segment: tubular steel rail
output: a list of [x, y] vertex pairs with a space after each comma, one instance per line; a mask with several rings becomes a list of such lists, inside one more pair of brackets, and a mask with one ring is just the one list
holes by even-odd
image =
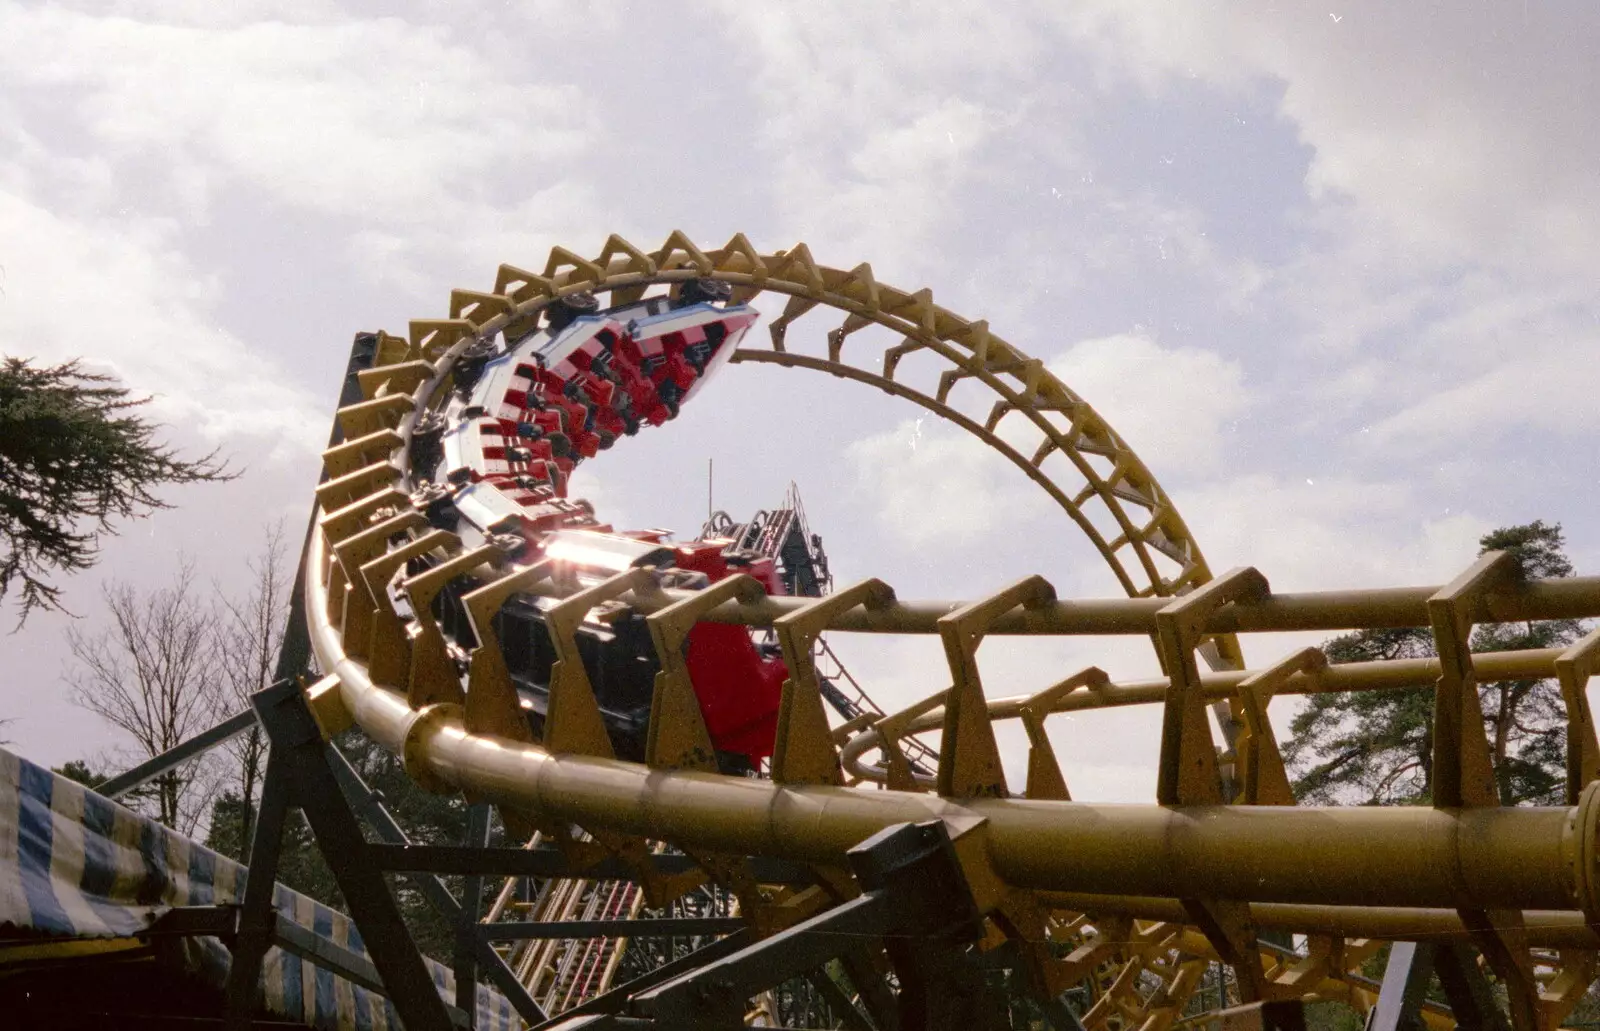
[[[1600, 577], [1517, 584], [1506, 555], [1489, 554], [1448, 585], [1279, 595], [1254, 568], [1213, 577], [1180, 515], [1142, 462], [1082, 398], [1001, 337], [934, 304], [929, 293], [880, 285], [866, 264], [844, 271], [816, 264], [805, 245], [761, 255], [741, 236], [704, 251], [677, 232], [650, 254], [613, 235], [593, 260], [557, 247], [541, 273], [503, 265], [490, 292], [455, 291], [447, 319], [412, 322], [407, 338], [380, 335], [374, 367], [360, 376], [365, 399], [339, 411], [345, 442], [330, 451], [321, 522], [308, 547], [305, 604], [322, 680], [309, 695], [326, 734], [353, 723], [401, 757], [419, 785], [499, 805], [509, 827], [536, 827], [575, 848], [574, 826], [608, 854], [636, 864], [659, 842], [696, 857], [705, 879], [729, 889], [758, 937], [823, 918], [851, 895], [851, 850], [889, 827], [935, 821], [944, 828], [985, 928], [979, 950], [1011, 950], [1046, 997], [1085, 985], [1084, 1027], [1164, 1031], [1183, 1015], [1209, 964], [1226, 963], [1239, 999], [1339, 999], [1367, 1011], [1377, 990], [1360, 972], [1385, 940], [1460, 942], [1479, 950], [1516, 1028], [1554, 1028], [1571, 1012], [1596, 975], [1600, 755], [1583, 688], [1600, 655], [1600, 631], [1569, 650], [1471, 654], [1468, 643], [1475, 622], [1600, 616]], [[616, 304], [699, 278], [731, 284], [735, 303], [766, 293], [788, 296], [766, 349], [741, 349], [733, 359], [829, 372], [913, 401], [982, 439], [1039, 484], [1082, 529], [1131, 597], [1064, 601], [1037, 575], [975, 601], [908, 601], [871, 579], [819, 599], [764, 596], [741, 576], [698, 592], [664, 588], [649, 570], [631, 570], [584, 594], [649, 616], [662, 659], [644, 764], [613, 758], [582, 664], [571, 662], [552, 681], [545, 741], [531, 741], [493, 647], [474, 650], [464, 691], [426, 614], [442, 573], [405, 580], [405, 559], [427, 554], [478, 581], [484, 617], [513, 592], [563, 598], [577, 589], [558, 564], [517, 565], [490, 545], [472, 550], [412, 515], [406, 446], [413, 423], [447, 392], [453, 358], [471, 345], [532, 327], [552, 301], [580, 292], [609, 293]], [[1296, 806], [1266, 711], [1273, 695], [1435, 686], [1434, 807], [1348, 808]], [[789, 665], [770, 780], [716, 775], [693, 758], [708, 742], [687, 677], [669, 649], [696, 619], [775, 629]], [[835, 744], [823, 707], [811, 645], [821, 632], [939, 635], [952, 686]], [[1567, 705], [1570, 764], [1566, 806], [1501, 807], [1493, 787], [1476, 685], [1532, 677], [1558, 677]], [[1136, 703], [1163, 706], [1157, 799], [1149, 806], [1073, 802], [1044, 726], [1052, 713]], [[1164, 672], [1148, 681], [1115, 683], [1091, 666], [1027, 698], [987, 699], [975, 654], [989, 635], [1137, 635], [1155, 640]], [[1245, 670], [1236, 634], [1397, 626], [1431, 626], [1442, 658], [1331, 666], [1316, 648]], [[1025, 792], [1006, 783], [992, 723], [1020, 719], [1030, 740]], [[817, 885], [803, 889], [759, 885], [741, 858], [765, 856], [810, 867]], [[790, 349], [789, 326], [815, 309], [839, 315], [821, 356]], [[936, 771], [917, 777], [899, 745], [909, 734], [939, 730]], [[1239, 733], [1219, 755], [1207, 712], [1219, 702]], [[951, 399], [968, 382], [988, 392], [987, 415], [966, 415]], [[666, 897], [686, 886], [641, 875], [647, 891]], [[1415, 1018], [1448, 1028], [1449, 1013], [1424, 1005]], [[410, 596], [414, 627], [397, 612], [389, 591]], [[887, 328], [896, 342], [867, 348], [870, 326]], [[912, 382], [917, 363], [937, 377], [931, 388]], [[880, 782], [883, 790], [844, 787], [846, 777]], [[671, 985], [641, 995], [669, 1007]], [[1201, 674], [1197, 654], [1219, 670]]]

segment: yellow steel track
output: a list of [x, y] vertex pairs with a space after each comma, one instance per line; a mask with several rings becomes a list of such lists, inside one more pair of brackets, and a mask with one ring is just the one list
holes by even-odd
[[[1163, 1031], [1181, 1016], [1208, 962], [1228, 963], [1241, 998], [1334, 998], [1366, 1010], [1374, 995], [1358, 972], [1385, 939], [1469, 940], [1505, 988], [1512, 1022], [1522, 1028], [1558, 1026], [1595, 978], [1600, 885], [1596, 859], [1600, 758], [1583, 688], [1600, 653], [1600, 632], [1570, 650], [1473, 655], [1466, 645], [1474, 622], [1600, 616], [1600, 578], [1516, 584], [1505, 556], [1489, 556], [1445, 586], [1277, 596], [1253, 568], [1213, 577], [1180, 515], [1143, 463], [1095, 412], [1035, 358], [916, 292], [880, 285], [866, 264], [845, 272], [815, 263], [804, 245], [762, 255], [741, 236], [707, 251], [677, 233], [648, 254], [613, 235], [593, 260], [557, 247], [540, 273], [502, 265], [492, 291], [455, 291], [447, 319], [413, 322], [406, 338], [382, 336], [375, 368], [360, 375], [366, 400], [339, 412], [346, 442], [328, 452], [321, 527], [310, 547], [306, 602], [323, 679], [312, 700], [329, 733], [352, 720], [399, 756], [420, 785], [494, 801], [513, 826], [542, 829], [570, 847], [640, 857], [647, 842], [666, 842], [704, 859], [705, 875], [733, 889], [755, 928], [781, 928], [844, 897], [843, 853], [882, 827], [909, 820], [943, 819], [993, 931], [988, 945], [1014, 940], [1038, 980], [1057, 990], [1087, 979], [1096, 995], [1085, 1026]], [[662, 659], [645, 765], [613, 759], [581, 662], [563, 661], [553, 678], [546, 741], [531, 741], [487, 624], [499, 605], [518, 591], [565, 598], [577, 589], [556, 564], [514, 565], [491, 546], [465, 552], [455, 535], [427, 528], [405, 486], [405, 446], [412, 423], [445, 393], [452, 357], [473, 342], [536, 323], [542, 308], [572, 291], [608, 293], [615, 304], [698, 277], [728, 281], [740, 302], [762, 293], [788, 295], [767, 349], [742, 348], [733, 359], [830, 372], [911, 400], [981, 438], [1032, 477], [1077, 523], [1131, 597], [1065, 602], [1038, 576], [976, 601], [906, 601], [873, 579], [816, 599], [769, 598], [740, 576], [698, 593], [663, 588], [650, 573], [628, 572], [561, 607], [569, 618], [605, 601], [647, 614]], [[1436, 686], [1436, 808], [1296, 807], [1265, 710], [1275, 694]], [[789, 663], [771, 780], [720, 777], [706, 769], [709, 740], [675, 649], [696, 619], [775, 627]], [[822, 631], [939, 635], [950, 666], [950, 689], [875, 724], [830, 731], [809, 660], [811, 642]], [[1556, 676], [1568, 702], [1569, 806], [1501, 808], [1490, 784], [1477, 683]], [[1147, 806], [1072, 802], [1044, 726], [1053, 712], [1127, 704], [1163, 706], [1157, 799]], [[984, 636], [1126, 634], [1154, 639], [1163, 663], [1157, 679], [1115, 685], [1096, 669], [1063, 672], [1057, 685], [1027, 698], [987, 699], [975, 655]], [[1281, 630], [1339, 631], [1370, 626], [1432, 626], [1442, 658], [1333, 667], [1313, 648], [1246, 671], [1236, 635]], [[481, 638], [463, 691], [427, 612], [427, 600], [456, 574], [481, 583], [465, 600]], [[811, 865], [837, 892], [763, 890], [731, 856], [770, 855]], [[992, 721], [1015, 718], [1029, 731], [1028, 782], [1020, 796], [1005, 782]], [[913, 776], [896, 743], [911, 733], [939, 731], [939, 768], [928, 784]], [[400, 585], [423, 618], [408, 626], [388, 599], [406, 559], [428, 552], [442, 565]], [[821, 354], [791, 348], [790, 326], [813, 311], [834, 316]], [[965, 382], [993, 395], [987, 415], [968, 415], [951, 400]], [[1239, 730], [1219, 756], [1207, 712], [1220, 702]], [[1262, 945], [1265, 928], [1308, 936], [1300, 952]], [[895, 343], [869, 348], [872, 325], [891, 330]], [[586, 829], [600, 845], [572, 841], [569, 827]], [[1449, 1015], [1425, 1008], [1430, 1025], [1449, 1027]]]

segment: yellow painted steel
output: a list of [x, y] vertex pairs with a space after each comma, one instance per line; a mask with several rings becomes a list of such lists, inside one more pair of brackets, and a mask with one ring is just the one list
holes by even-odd
[[1587, 815], [1578, 808], [1495, 808], [1448, 811], [1414, 807], [1296, 808], [1233, 806], [1174, 807], [972, 798], [959, 804], [933, 795], [789, 785], [702, 773], [665, 773], [618, 760], [548, 754], [539, 746], [468, 734], [458, 718], [410, 709], [400, 695], [370, 685], [356, 659], [336, 657], [337, 637], [323, 606], [313, 607], [319, 653], [337, 677], [353, 719], [381, 745], [405, 756], [420, 781], [472, 789], [479, 797], [577, 823], [705, 849], [779, 856], [813, 864], [841, 864], [846, 850], [887, 825], [940, 818], [964, 832], [979, 832], [994, 872], [1010, 884], [1049, 890], [1176, 897], [1189, 890], [1256, 901], [1388, 906], [1449, 906], [1458, 902], [1507, 903], [1526, 909], [1575, 909], [1600, 886], [1574, 850], [1573, 827]]
[[[1214, 581], [1182, 518], [1143, 463], [1081, 397], [988, 328], [934, 305], [928, 290], [902, 291], [877, 282], [867, 264], [846, 272], [816, 264], [805, 245], [761, 255], [741, 236], [708, 251], [678, 232], [650, 253], [612, 236], [593, 260], [557, 247], [540, 273], [502, 265], [492, 292], [456, 291], [448, 319], [412, 322], [407, 339], [385, 336], [378, 367], [360, 378], [368, 399], [339, 412], [351, 444], [329, 450], [329, 506], [309, 551], [306, 599], [322, 680], [316, 710], [326, 728], [352, 719], [431, 790], [461, 790], [541, 821], [580, 826], [606, 841], [667, 842], [693, 855], [769, 855], [835, 871], [849, 848], [884, 827], [903, 821], [944, 820], [981, 906], [1028, 949], [1050, 980], [1091, 978], [1103, 993], [1083, 1019], [1090, 1031], [1137, 1022], [1146, 1031], [1172, 1026], [1209, 958], [1231, 963], [1244, 995], [1330, 997], [1370, 1006], [1372, 995], [1353, 978], [1380, 938], [1470, 938], [1507, 986], [1517, 1028], [1553, 1027], [1567, 1016], [1593, 974], [1600, 900], [1600, 762], [1583, 690], [1598, 650], [1593, 637], [1572, 649], [1472, 655], [1466, 645], [1475, 622], [1600, 616], [1600, 577], [1516, 584], [1493, 555], [1448, 585], [1275, 595], [1253, 568]], [[673, 590], [646, 573], [606, 585], [604, 602], [645, 615], [667, 660], [695, 619], [776, 628], [791, 654], [824, 631], [942, 635], [954, 687], [875, 725], [853, 725], [838, 756], [849, 779], [882, 782], [888, 790], [840, 787], [815, 720], [814, 673], [802, 662], [791, 691], [785, 774], [775, 782], [706, 773], [704, 730], [686, 709], [682, 663], [664, 665], [651, 732], [651, 767], [612, 759], [587, 724], [562, 731], [564, 754], [515, 733], [468, 732], [476, 691], [508, 713], [499, 655], [475, 654], [467, 698], [444, 683], [437, 628], [425, 617], [408, 649], [396, 646], [376, 575], [400, 571], [371, 546], [418, 550], [411, 500], [394, 486], [415, 417], [442, 396], [453, 355], [476, 341], [533, 328], [543, 307], [572, 292], [609, 292], [615, 304], [700, 277], [731, 283], [736, 302], [767, 292], [789, 297], [764, 349], [741, 349], [733, 359], [829, 372], [914, 401], [988, 442], [1042, 486], [1090, 538], [1131, 598], [1064, 600], [1039, 576], [980, 601], [904, 601], [885, 583], [838, 603], [760, 596], [739, 580], [705, 593]], [[1327, 691], [1380, 690], [1436, 684], [1447, 806], [1381, 808], [1294, 806], [1264, 708], [1271, 697]], [[1503, 807], [1482, 790], [1475, 684], [1553, 675], [1572, 708], [1571, 806]], [[1169, 715], [1158, 762], [1163, 806], [1073, 802], [1043, 727], [1053, 712], [1160, 703]], [[1029, 698], [984, 699], [974, 656], [987, 635], [1141, 635], [1161, 642], [1164, 676], [1120, 685], [1091, 669]], [[1261, 670], [1244, 670], [1238, 633], [1431, 626], [1444, 658], [1329, 666], [1303, 651]], [[566, 598], [575, 584], [507, 563], [487, 548], [411, 584], [430, 596], [469, 564], [482, 581], [468, 605], [480, 623], [514, 590]], [[1008, 797], [990, 722], [1024, 719], [1032, 746], [1028, 797]], [[791, 348], [790, 327], [817, 311], [840, 314], [822, 357]], [[939, 769], [919, 778], [905, 761], [899, 739], [940, 729]], [[845, 362], [866, 346], [849, 338], [874, 324], [898, 335], [873, 372]], [[1310, 935], [1309, 952], [1287, 958], [1259, 946], [1258, 927]], [[950, 404], [955, 389], [970, 381], [994, 395], [982, 421]], [[1220, 702], [1245, 733], [1216, 749], [1205, 709]], [[908, 382], [910, 354], [943, 363], [932, 391]], [[1013, 416], [1037, 435], [1031, 453], [995, 430]], [[387, 668], [376, 684], [366, 662], [375, 649], [412, 669]], [[565, 680], [577, 720], [593, 702]], [[1243, 777], [1221, 779], [1236, 744]], [[1048, 936], [1065, 958], [1035, 948]]]

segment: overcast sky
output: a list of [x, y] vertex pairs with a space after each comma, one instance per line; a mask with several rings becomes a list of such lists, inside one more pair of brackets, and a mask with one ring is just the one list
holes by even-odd
[[[150, 410], [192, 454], [218, 447], [246, 472], [237, 483], [170, 491], [176, 509], [124, 528], [95, 571], [68, 583], [67, 602], [92, 631], [104, 577], [156, 587], [186, 554], [207, 588], [236, 589], [264, 524], [303, 522], [350, 335], [445, 314], [451, 287], [490, 289], [499, 262], [541, 267], [553, 243], [592, 255], [612, 231], [652, 250], [675, 228], [712, 247], [739, 230], [768, 252], [804, 240], [820, 261], [845, 268], [870, 260], [880, 281], [920, 289], [1047, 362], [1137, 449], [1186, 517], [1214, 569], [1255, 564], [1279, 590], [1442, 582], [1469, 563], [1485, 530], [1537, 518], [1563, 523], [1579, 572], [1599, 573], [1600, 211], [1600, 17], [1591, 3], [1279, 5], [901, 2], [362, 4], [234, 2], [0, 4], [0, 351], [51, 361], [80, 356], [156, 398]], [[793, 478], [844, 582], [876, 574], [910, 597], [971, 597], [1040, 571], [1065, 595], [1114, 595], [1116, 583], [1059, 509], [1002, 458], [907, 404], [824, 376], [748, 366], [727, 368], [673, 425], [645, 433], [585, 467], [576, 482], [615, 523], [695, 532], [705, 514], [705, 462], [716, 459], [716, 505], [739, 514], [774, 504]], [[39, 616], [0, 643], [0, 708], [13, 748], [50, 764], [106, 752], [116, 737], [64, 698], [64, 616]], [[1150, 799], [1159, 714], [1149, 710], [1060, 720], [1053, 731], [1076, 798]], [[1148, 646], [1126, 642], [987, 643], [983, 667], [991, 696], [1035, 689], [1092, 661], [1121, 676], [1155, 672]], [[948, 683], [935, 642], [846, 643], [860, 676], [884, 704], [899, 705]], [[1290, 641], [1245, 641], [1252, 665], [1273, 661]]]

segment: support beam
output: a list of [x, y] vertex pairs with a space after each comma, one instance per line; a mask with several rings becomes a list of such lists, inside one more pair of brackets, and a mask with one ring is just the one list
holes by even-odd
[[[1170, 683], [1165, 705], [1158, 775], [1158, 801], [1165, 806], [1216, 805], [1225, 802], [1207, 709], [1194, 650], [1207, 620], [1221, 608], [1271, 597], [1267, 580], [1254, 568], [1236, 568], [1170, 604], [1157, 613], [1157, 638]], [[1247, 901], [1206, 895], [1182, 898], [1184, 910], [1236, 974], [1241, 998], [1247, 1002], [1263, 1001], [1269, 990], [1258, 947], [1257, 935]]]
[[414, 400], [405, 394], [392, 394], [383, 397], [344, 405], [336, 412], [337, 424], [345, 438], [357, 438], [398, 426], [402, 419], [414, 409]]
[[935, 822], [886, 828], [849, 852], [849, 859], [864, 894], [732, 954], [637, 995], [632, 1001], [631, 1012], [669, 1024], [695, 1021], [695, 1026], [739, 1023], [750, 998], [793, 977], [801, 976], [852, 950], [859, 939], [883, 937], [900, 984], [898, 1027], [975, 1031], [989, 1026], [995, 1012], [984, 988], [984, 979], [966, 947], [981, 935], [979, 915], [944, 824]]
[[389, 687], [405, 689], [411, 667], [411, 641], [406, 622], [396, 610], [389, 589], [390, 582], [411, 561], [433, 553], [443, 553], [447, 546], [460, 547], [457, 535], [441, 529], [434, 529], [363, 564], [359, 570], [375, 605], [368, 645], [368, 673], [373, 682]]
[[1433, 970], [1433, 961], [1436, 947], [1433, 943], [1397, 942], [1391, 946], [1377, 1002], [1370, 1012], [1365, 1031], [1424, 1031], [1420, 1010]]
[[1567, 803], [1576, 806], [1586, 784], [1600, 778], [1600, 748], [1586, 691], [1589, 680], [1600, 666], [1600, 627], [1597, 627], [1555, 659], [1555, 672], [1562, 691], [1567, 720]]
[[249, 1031], [260, 988], [262, 962], [271, 943], [275, 929], [273, 893], [281, 850], [282, 835], [291, 805], [289, 773], [282, 763], [274, 764], [269, 758], [249, 851], [250, 859], [229, 970], [224, 989], [224, 1025], [227, 1031]]
[[1433, 803], [1437, 808], [1450, 809], [1471, 806], [1494, 806], [1502, 803], [1496, 788], [1470, 648], [1474, 612], [1483, 608], [1482, 596], [1507, 585], [1516, 568], [1513, 557], [1507, 552], [1490, 552], [1428, 601], [1428, 612], [1441, 664], [1441, 674], [1435, 690], [1432, 778]]
[[[922, 717], [941, 709], [948, 699], [949, 690], [923, 699], [904, 709], [881, 718], [874, 724], [876, 739], [884, 755], [887, 771], [886, 786], [893, 791], [926, 791], [926, 787], [918, 777], [920, 770], [913, 767], [906, 755], [902, 741], [908, 727]], [[931, 782], [935, 778], [931, 772], [926, 774], [925, 779]]]
[[334, 555], [344, 577], [343, 624], [342, 630], [348, 654], [363, 658], [367, 657], [372, 634], [373, 616], [379, 606], [360, 567], [386, 552], [391, 540], [428, 525], [423, 514], [409, 508], [346, 537], [333, 546]]
[[1218, 804], [1223, 802], [1215, 749], [1194, 650], [1208, 623], [1217, 612], [1238, 602], [1259, 602], [1271, 595], [1266, 579], [1254, 568], [1237, 568], [1163, 607], [1155, 616], [1157, 641], [1170, 684], [1165, 703], [1157, 789], [1158, 802], [1165, 806]]
[[258, 725], [254, 709], [246, 709], [164, 752], [141, 763], [125, 772], [96, 785], [94, 790], [107, 798], [115, 799]]
[[1041, 576], [1031, 576], [991, 596], [962, 607], [941, 618], [937, 625], [953, 684], [946, 696], [936, 787], [941, 796], [963, 798], [979, 797], [1006, 798], [1008, 791], [976, 659], [977, 650], [991, 624], [1017, 608], [1034, 611], [1055, 602], [1055, 589]]
[[[435, 876], [417, 876], [412, 879], [429, 903], [455, 927], [463, 943], [471, 949], [478, 967], [486, 973], [523, 1019], [530, 1024], [545, 1021], [547, 1016], [499, 955], [486, 941], [476, 934], [467, 934], [466, 913], [441, 879]], [[404, 846], [407, 839], [402, 829], [372, 790], [363, 781], [341, 752], [330, 745], [327, 750], [331, 767], [348, 803], [385, 843]], [[369, 850], [383, 846], [369, 845]]]
[[689, 676], [684, 649], [692, 628], [705, 612], [731, 601], [749, 605], [766, 596], [762, 585], [748, 574], [733, 574], [650, 615], [646, 620], [661, 668], [656, 676], [645, 749], [646, 764], [653, 769], [678, 769], [717, 772], [717, 757]]
[[279, 913], [274, 913], [273, 942], [285, 951], [310, 961], [355, 984], [385, 996], [389, 994], [377, 968], [370, 959], [340, 945], [290, 920]]
[[646, 990], [733, 953], [749, 945], [752, 933], [746, 928], [670, 962], [566, 1011], [559, 1017], [531, 1027], [529, 1031], [548, 1031], [569, 1021], [600, 1015], [617, 1013], [626, 1007], [630, 999]]
[[579, 649], [576, 633], [589, 612], [631, 591], [648, 591], [655, 583], [653, 572], [643, 569], [630, 569], [562, 600], [545, 611], [544, 618], [556, 659], [551, 671], [544, 731], [544, 746], [554, 754], [570, 753], [611, 758], [615, 753]]
[[1512, 1026], [1498, 1005], [1491, 987], [1468, 947], [1458, 944], [1447, 945], [1441, 944], [1434, 947], [1434, 967], [1459, 1028], [1465, 1031], [1511, 1031]]
[[1053, 747], [1046, 732], [1045, 720], [1058, 700], [1082, 688], [1094, 693], [1110, 685], [1109, 677], [1098, 667], [1090, 666], [1027, 698], [1019, 707], [1019, 713], [1030, 742], [1026, 797], [1032, 799], [1070, 801], [1070, 793]]
[[465, 699], [459, 675], [449, 654], [442, 631], [433, 615], [432, 606], [437, 596], [451, 580], [504, 558], [504, 553], [492, 543], [455, 554], [429, 569], [404, 580], [400, 587], [407, 595], [417, 632], [411, 639], [411, 665], [407, 682], [407, 699], [410, 707], [419, 709], [432, 704], [461, 704]]
[[[468, 1014], [470, 1027], [476, 1027], [477, 951], [470, 937], [481, 919], [483, 880], [482, 875], [474, 874], [464, 878], [460, 906], [456, 914], [457, 936], [453, 967], [455, 976], [456, 1006]], [[467, 835], [463, 844], [469, 848], [482, 848], [488, 845], [491, 811], [489, 805], [477, 803], [469, 806]]]
[[[1484, 723], [1470, 643], [1475, 613], [1486, 608], [1484, 597], [1514, 586], [1518, 567], [1511, 552], [1486, 552], [1468, 569], [1428, 601], [1428, 611], [1442, 670], [1434, 694], [1433, 802], [1438, 809], [1496, 808], [1506, 801], [1499, 790]], [[1524, 915], [1515, 908], [1462, 907], [1461, 916], [1488, 963], [1506, 986], [1513, 1025], [1520, 1031], [1533, 1031], [1540, 1026], [1539, 988], [1527, 943]]]
[[[320, 483], [314, 491], [319, 508], [329, 511], [342, 507], [370, 494], [389, 487], [400, 485], [401, 471], [388, 460], [387, 454], [359, 468], [339, 474]], [[398, 441], [398, 435], [389, 430], [368, 437], [392, 436]]]
[[[383, 429], [357, 438], [332, 445], [322, 453], [325, 476], [322, 486], [335, 482], [350, 474], [369, 469], [375, 464], [386, 462], [406, 441], [391, 429]], [[394, 469], [394, 475], [398, 477], [398, 469]], [[354, 498], [347, 498], [345, 503]]]
[[806, 973], [805, 979], [821, 997], [831, 1011], [849, 1031], [877, 1031], [874, 1026], [853, 1003], [848, 993], [843, 990], [823, 968]]
[[544, 560], [519, 569], [463, 595], [461, 601], [478, 642], [471, 654], [463, 721], [468, 732], [504, 738], [511, 741], [530, 742], [535, 740], [506, 664], [500, 640], [493, 619], [511, 596], [553, 576], [557, 564], [552, 560]]
[[859, 606], [882, 608], [894, 600], [893, 588], [880, 580], [870, 579], [837, 591], [775, 621], [774, 627], [789, 675], [783, 686], [771, 765], [772, 779], [781, 784], [843, 784], [843, 776], [829, 729], [813, 654], [816, 640], [828, 621], [838, 613]]
[[[295, 682], [283, 682], [254, 695], [251, 701], [271, 743], [266, 787], [277, 790], [270, 822], [264, 795], [261, 827], [271, 832], [252, 853], [252, 862], [266, 861], [252, 869], [241, 919], [241, 944], [260, 927], [269, 928], [272, 885], [283, 818], [290, 803], [300, 805], [310, 823], [318, 845], [332, 871], [389, 996], [409, 1031], [449, 1031], [453, 1023], [409, 934], [380, 871], [366, 855], [367, 844], [345, 802], [325, 755], [325, 742], [300, 688]], [[247, 1010], [239, 1008], [244, 998], [253, 995], [260, 964], [251, 951], [236, 959], [254, 959], [254, 970], [248, 962], [239, 963], [241, 977], [250, 975], [249, 984], [229, 982], [230, 1015], [241, 1029], [248, 1026]]]
[[[383, 995], [387, 994], [377, 969], [368, 958], [325, 937], [273, 910], [270, 942], [288, 953], [309, 961], [356, 985]], [[214, 937], [232, 948], [237, 946], [240, 905], [211, 905], [174, 907], [166, 911], [139, 935], [140, 939], [156, 942], [166, 939], [201, 937]]]
[[1294, 805], [1295, 801], [1285, 766], [1267, 710], [1273, 694], [1296, 674], [1315, 676], [1329, 665], [1326, 656], [1319, 648], [1305, 648], [1248, 677], [1238, 685], [1238, 700], [1245, 719], [1246, 731], [1243, 741], [1235, 743], [1241, 769], [1242, 794], [1239, 801], [1248, 805]]
[[[634, 868], [618, 859], [606, 859], [592, 865], [575, 866], [563, 851], [555, 848], [522, 849], [501, 847], [466, 849], [456, 846], [434, 846], [387, 842], [369, 845], [368, 860], [379, 868], [387, 871], [419, 873], [548, 878], [585, 878], [599, 880], [635, 880]], [[755, 878], [762, 884], [813, 885], [816, 878], [805, 864], [757, 856], [744, 858]], [[691, 857], [674, 854], [653, 854], [649, 859], [657, 874], [668, 876], [688, 871], [697, 865]]]

